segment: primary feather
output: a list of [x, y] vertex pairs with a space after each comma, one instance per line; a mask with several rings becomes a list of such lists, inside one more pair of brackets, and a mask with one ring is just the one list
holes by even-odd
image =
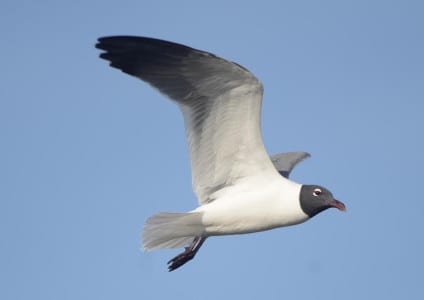
[[110, 65], [147, 82], [177, 103], [183, 113], [186, 132], [190, 153], [193, 188], [201, 205], [214, 200], [208, 196], [214, 192], [234, 183], [237, 179], [264, 171], [274, 169], [271, 161], [263, 145], [260, 128], [261, 105], [263, 89], [261, 84], [247, 69], [209, 53], [178, 44], [152, 38], [119, 36], [100, 38], [96, 47], [106, 51], [99, 56], [110, 61]]

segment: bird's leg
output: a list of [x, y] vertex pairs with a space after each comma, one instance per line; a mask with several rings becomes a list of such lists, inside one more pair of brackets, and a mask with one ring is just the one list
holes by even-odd
[[168, 262], [168, 270], [171, 271], [175, 270], [189, 261], [194, 258], [194, 257], [206, 239], [206, 237], [195, 237], [192, 242], [188, 247], [185, 247], [185, 251], [172, 259]]

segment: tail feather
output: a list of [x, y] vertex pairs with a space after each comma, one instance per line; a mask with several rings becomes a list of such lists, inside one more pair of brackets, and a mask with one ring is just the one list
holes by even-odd
[[199, 213], [159, 213], [147, 219], [142, 232], [143, 244], [143, 248], [147, 251], [164, 248], [178, 248], [190, 244], [194, 237], [198, 237], [202, 236], [204, 232], [204, 228], [201, 221], [202, 215]]

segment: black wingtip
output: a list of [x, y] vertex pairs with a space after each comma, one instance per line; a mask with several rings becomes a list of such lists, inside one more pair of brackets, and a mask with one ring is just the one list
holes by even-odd
[[123, 36], [106, 36], [98, 38], [95, 47], [102, 50], [109, 51], [117, 51], [119, 52], [123, 50], [128, 51], [136, 51], [140, 50], [143, 51], [158, 51], [182, 55], [192, 51], [197, 51], [202, 52], [204, 51], [197, 50], [188, 46], [168, 41], [165, 40], [147, 37], [131, 36], [121, 35]]
[[107, 36], [105, 37], [101, 37], [97, 39], [97, 43], [95, 44], [95, 48], [102, 50], [107, 50], [107, 42], [114, 39], [116, 37], [111, 36]]
[[[97, 43], [95, 44], [95, 48], [100, 49], [98, 50], [108, 51], [109, 48], [107, 44], [108, 39], [112, 38], [110, 37], [101, 37], [97, 39]], [[99, 57], [103, 59], [108, 60], [107, 56], [107, 52], [103, 52], [99, 54]]]
[[[197, 50], [191, 48], [187, 46], [159, 39], [146, 37], [128, 36], [107, 36], [98, 38], [94, 48], [102, 50], [99, 57], [110, 62], [110, 66], [119, 69], [125, 73], [139, 77], [144, 71], [158, 66], [162, 64], [174, 65], [179, 62], [190, 53]], [[144, 80], [146, 78], [140, 77]]]

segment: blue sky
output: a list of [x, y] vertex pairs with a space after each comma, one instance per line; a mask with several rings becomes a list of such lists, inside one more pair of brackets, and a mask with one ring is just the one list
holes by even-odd
[[[404, 299], [423, 299], [422, 277], [424, 245], [423, 196], [424, 140], [424, 5], [422, 1], [244, 1], [7, 1], [0, 2], [1, 53], [0, 92], [0, 266], [0, 299], [9, 299]], [[347, 213], [330, 210], [301, 225], [257, 234], [209, 239], [194, 260], [175, 272], [167, 273], [166, 262], [181, 250], [167, 250], [145, 253], [140, 251], [140, 232], [146, 217], [161, 211], [187, 211], [198, 205], [193, 194], [182, 120], [178, 108], [142, 82], [111, 68], [99, 58], [94, 45], [98, 37], [117, 34], [150, 36], [174, 41], [212, 52], [247, 67], [263, 82], [265, 89], [262, 124], [264, 143], [270, 153], [303, 150], [313, 155], [294, 170], [292, 178], [300, 183], [317, 183], [328, 187], [349, 208]]]

